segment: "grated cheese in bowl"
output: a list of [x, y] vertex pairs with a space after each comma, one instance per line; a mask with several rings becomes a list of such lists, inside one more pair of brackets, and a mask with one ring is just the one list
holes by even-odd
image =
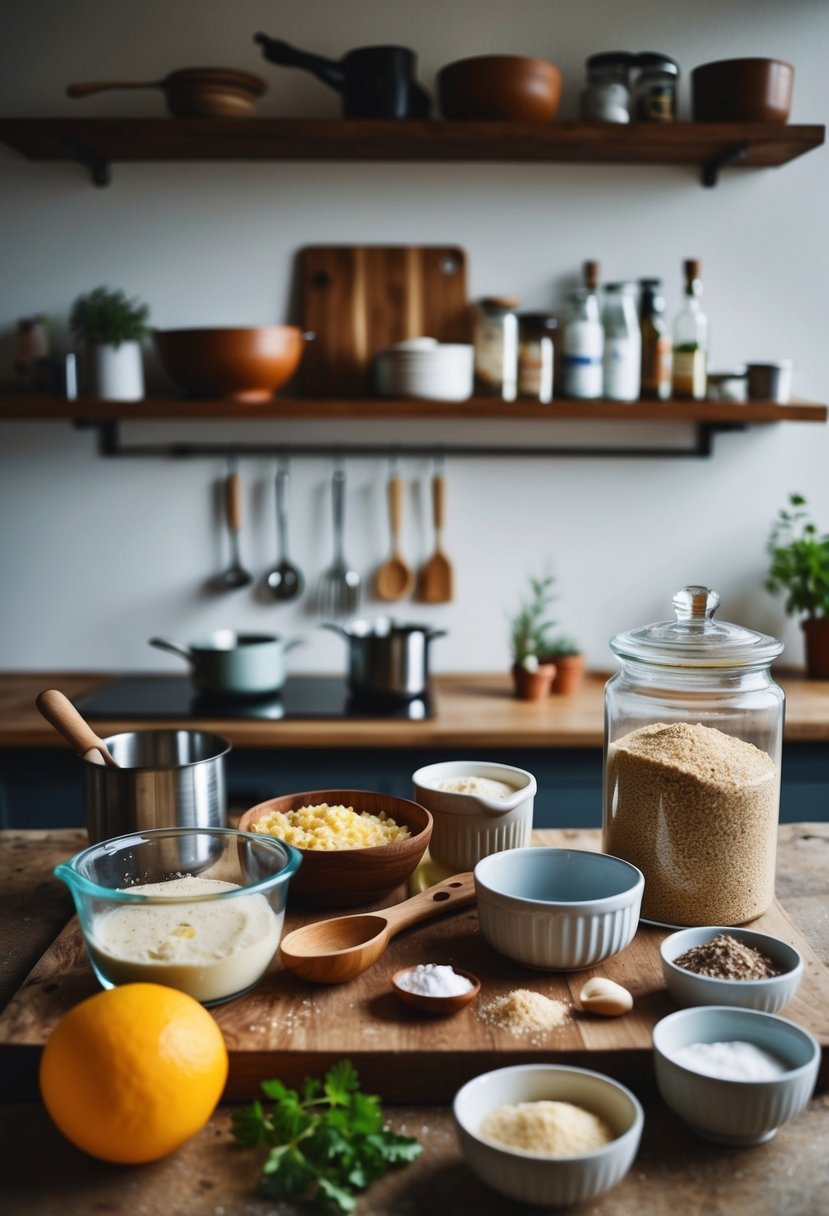
[[376, 815], [366, 811], [357, 812], [351, 806], [322, 804], [311, 805], [284, 812], [269, 812], [251, 826], [254, 832], [276, 836], [289, 844], [301, 849], [323, 851], [331, 851], [379, 846], [409, 839], [412, 835], [407, 825], [398, 825], [394, 819], [382, 812]]

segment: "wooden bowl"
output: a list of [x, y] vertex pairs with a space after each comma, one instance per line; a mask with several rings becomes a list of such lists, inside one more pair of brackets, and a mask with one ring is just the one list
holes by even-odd
[[450, 996], [434, 996], [413, 992], [402, 986], [400, 982], [401, 978], [414, 968], [407, 967], [395, 972], [392, 978], [392, 986], [395, 993], [400, 1000], [412, 1007], [435, 1016], [449, 1016], [458, 1012], [473, 1001], [480, 992], [480, 980], [472, 973], [453, 966], [455, 973], [468, 979], [474, 985], [468, 992]]
[[268, 87], [261, 77], [240, 70], [221, 68], [195, 68], [177, 70], [169, 74], [162, 83], [169, 112], [176, 117], [239, 117], [253, 114], [258, 99]]
[[698, 66], [691, 72], [692, 111], [694, 122], [751, 122], [786, 123], [791, 109], [794, 69], [791, 64], [781, 60], [766, 58], [747, 58], [716, 61]]
[[335, 850], [299, 849], [304, 861], [292, 879], [291, 893], [321, 906], [337, 908], [354, 907], [376, 902], [406, 880], [418, 865], [428, 845], [432, 830], [432, 817], [429, 811], [413, 801], [371, 791], [349, 790], [317, 790], [285, 795], [265, 801], [246, 811], [239, 820], [238, 830], [252, 831], [256, 823], [271, 812], [285, 812], [305, 806], [323, 804], [352, 806], [356, 812], [365, 811], [376, 815], [382, 812], [410, 829], [412, 835], [403, 841], [363, 848]]
[[468, 58], [448, 64], [437, 75], [440, 108], [445, 118], [459, 120], [507, 120], [531, 122], [550, 122], [558, 110], [562, 84], [562, 72], [553, 64], [538, 58], [507, 55], [492, 55]]
[[302, 331], [296, 326], [268, 325], [246, 328], [189, 329], [155, 331], [154, 338], [164, 371], [180, 387], [193, 395], [224, 398], [244, 404], [261, 404], [271, 400], [275, 392], [287, 382], [297, 369], [304, 349]]

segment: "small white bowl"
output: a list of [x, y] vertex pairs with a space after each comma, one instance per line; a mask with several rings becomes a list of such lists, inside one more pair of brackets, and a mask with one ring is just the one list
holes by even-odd
[[[528, 1064], [504, 1068], [482, 1074], [466, 1083], [455, 1095], [453, 1111], [463, 1155], [470, 1168], [489, 1186], [512, 1199], [538, 1205], [569, 1205], [589, 1201], [618, 1183], [628, 1171], [639, 1147], [644, 1121], [641, 1105], [630, 1091], [612, 1079], [588, 1070], [554, 1065]], [[486, 1117], [504, 1105], [543, 1100], [564, 1101], [577, 1105], [604, 1119], [617, 1136], [608, 1144], [579, 1156], [556, 1158], [498, 1144], [481, 1136], [479, 1128]]]
[[[820, 1046], [809, 1032], [789, 1020], [762, 1011], [724, 1006], [708, 1006], [682, 1009], [659, 1021], [652, 1032], [657, 1083], [664, 1100], [699, 1136], [719, 1143], [736, 1146], [752, 1146], [769, 1140], [781, 1126], [806, 1108], [815, 1086], [821, 1057]], [[779, 1057], [787, 1066], [787, 1071], [776, 1078], [764, 1080], [730, 1080], [701, 1074], [675, 1061], [677, 1051], [693, 1043], [746, 1041]]]
[[[683, 1006], [728, 1005], [776, 1013], [793, 998], [799, 986], [804, 967], [802, 957], [794, 947], [771, 935], [741, 928], [708, 926], [685, 929], [670, 935], [661, 943], [660, 950], [663, 976], [668, 989], [676, 1001]], [[674, 960], [691, 948], [707, 943], [720, 933], [727, 934], [746, 945], [762, 952], [783, 969], [780, 975], [759, 980], [743, 980], [716, 978], [697, 974], [677, 965]]]
[[[453, 760], [423, 766], [414, 772], [412, 778], [416, 801], [433, 813], [433, 829], [430, 845], [430, 855], [435, 862], [455, 872], [471, 870], [484, 857], [503, 850], [530, 846], [534, 800], [537, 788], [535, 776], [525, 770], [497, 762]], [[479, 794], [457, 792], [436, 788], [443, 779], [479, 777], [500, 781], [512, 787], [514, 792], [506, 798], [493, 798]]]
[[578, 970], [588, 968], [624, 949], [634, 937], [638, 926], [644, 883], [643, 873], [630, 863], [607, 854], [561, 848], [539, 847], [509, 850], [486, 857], [474, 867], [480, 929], [487, 942], [499, 952], [527, 966], [549, 970]]

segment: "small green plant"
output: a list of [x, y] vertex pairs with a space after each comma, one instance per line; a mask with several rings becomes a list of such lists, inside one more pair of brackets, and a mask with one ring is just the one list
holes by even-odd
[[806, 509], [806, 499], [797, 493], [789, 496], [790, 510], [781, 509], [772, 527], [767, 547], [771, 561], [766, 587], [771, 593], [785, 593], [785, 610], [790, 615], [805, 614], [807, 618], [817, 619], [829, 616], [829, 534], [821, 535]]
[[552, 641], [551, 635], [557, 623], [548, 614], [551, 606], [557, 597], [554, 592], [555, 578], [551, 573], [538, 578], [529, 577], [530, 594], [520, 604], [518, 612], [511, 619], [510, 630], [512, 653], [514, 663], [531, 669], [536, 666], [540, 658], [549, 654]]
[[104, 344], [118, 347], [124, 342], [141, 340], [149, 331], [148, 325], [149, 307], [137, 298], [129, 299], [123, 291], [101, 286], [75, 300], [70, 311], [70, 327], [77, 336], [92, 344]]
[[544, 652], [544, 658], [554, 661], [557, 659], [578, 655], [582, 653], [582, 649], [578, 642], [573, 638], [567, 635], [562, 634], [555, 637], [548, 643]]

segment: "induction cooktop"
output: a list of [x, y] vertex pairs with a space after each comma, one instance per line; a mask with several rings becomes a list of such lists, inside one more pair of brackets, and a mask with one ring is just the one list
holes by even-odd
[[434, 716], [433, 699], [430, 693], [409, 701], [391, 696], [352, 694], [344, 678], [323, 676], [289, 676], [280, 694], [266, 696], [226, 697], [209, 696], [195, 692], [187, 676], [136, 675], [117, 678], [95, 690], [76, 699], [74, 704], [84, 716], [102, 718], [155, 719], [210, 718], [260, 720], [363, 718], [424, 720]]

